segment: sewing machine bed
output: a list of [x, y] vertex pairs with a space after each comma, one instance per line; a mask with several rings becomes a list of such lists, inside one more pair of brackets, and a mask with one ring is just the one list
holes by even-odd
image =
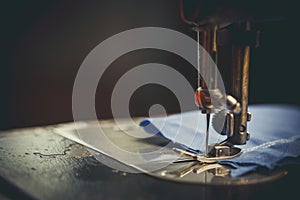
[[[133, 174], [117, 171], [106, 166], [97, 161], [85, 147], [73, 141], [59, 135], [52, 131], [59, 126], [55, 126], [39, 127], [14, 130], [0, 133], [0, 190], [2, 198], [23, 199], [156, 199], [160, 198], [165, 199], [190, 198], [211, 199], [263, 199], [268, 198], [275, 199], [279, 198], [281, 199], [291, 195], [297, 195], [297, 185], [293, 182], [299, 180], [300, 176], [297, 166], [290, 165], [285, 168], [289, 173], [280, 179], [264, 182], [259, 184], [216, 186], [193, 184], [185, 184], [158, 179], [143, 173], [137, 173]], [[58, 125], [71, 127], [69, 123]]]
[[[287, 171], [282, 169], [260, 172], [256, 171], [239, 177], [230, 177], [230, 167], [217, 164], [212, 164], [204, 165], [196, 161], [191, 161], [191, 158], [182, 156], [175, 160], [179, 153], [172, 149], [178, 145], [171, 143], [164, 138], [156, 135], [149, 136], [142, 127], [137, 126], [133, 124], [127, 119], [121, 119], [118, 125], [114, 120], [104, 120], [99, 123], [103, 132], [110, 142], [107, 149], [103, 147], [107, 144], [98, 139], [95, 145], [91, 145], [82, 140], [76, 130], [89, 134], [99, 132], [99, 124], [97, 121], [83, 122], [77, 123], [77, 130], [74, 123], [58, 125], [53, 129], [54, 132], [92, 149], [92, 153], [96, 158], [102, 162], [108, 162], [108, 166], [116, 167], [137, 173], [145, 173], [155, 177], [172, 181], [187, 183], [218, 185], [237, 185], [254, 184], [272, 181], [286, 175]], [[130, 154], [121, 154], [119, 149], [129, 152], [136, 153], [140, 155], [146, 152], [153, 152], [158, 151], [150, 156], [141, 158], [147, 161], [139, 164], [141, 156], [137, 156]], [[146, 138], [135, 138], [123, 132], [130, 129], [132, 135], [135, 130], [142, 137], [145, 133]], [[157, 170], [147, 170], [148, 165], [159, 166]], [[139, 124], [140, 118], [134, 118], [135, 124]], [[118, 149], [108, 148], [114, 144]], [[102, 159], [104, 154], [111, 159]], [[119, 167], [120, 163], [124, 166]], [[119, 163], [113, 163], [118, 160]], [[133, 168], [128, 170], [128, 167]], [[95, 153], [100, 152], [100, 154]]]

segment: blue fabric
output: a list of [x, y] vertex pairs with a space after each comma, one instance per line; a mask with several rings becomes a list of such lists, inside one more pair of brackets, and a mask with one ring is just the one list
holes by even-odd
[[[271, 169], [277, 166], [282, 166], [291, 163], [296, 163], [300, 164], [300, 110], [298, 107], [283, 105], [253, 105], [248, 107], [253, 116], [247, 127], [250, 133], [250, 139], [246, 145], [239, 145], [243, 152], [241, 156], [230, 160], [220, 161], [221, 164], [226, 164], [233, 167], [231, 176], [236, 177], [256, 169], [259, 165]], [[143, 119], [140, 124], [148, 132], [152, 134], [157, 134], [170, 140], [178, 144], [182, 145], [182, 148], [201, 153], [203, 153], [205, 134], [205, 126], [206, 122], [205, 117], [200, 111], [193, 111], [184, 113], [171, 115], [166, 117], [153, 118]], [[209, 143], [214, 143], [222, 141], [227, 137], [218, 134], [210, 127], [210, 132]]]

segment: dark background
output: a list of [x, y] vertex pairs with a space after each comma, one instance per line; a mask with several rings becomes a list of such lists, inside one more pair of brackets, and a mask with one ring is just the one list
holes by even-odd
[[[178, 0], [103, 0], [99, 1], [93, 0], [38, 0], [14, 1], [1, 2], [1, 18], [0, 87], [1, 91], [0, 106], [0, 129], [6, 129], [59, 123], [72, 120], [72, 89], [77, 71], [86, 55], [99, 43], [113, 35], [126, 30], [139, 27], [155, 26], [169, 28], [188, 34], [193, 35], [187, 26], [180, 20]], [[282, 10], [284, 18], [266, 23], [261, 35], [261, 47], [252, 51], [252, 56], [250, 76], [250, 103], [280, 103], [300, 105], [300, 99], [298, 93], [299, 81], [297, 68], [299, 67], [297, 51], [298, 43], [296, 6], [285, 1], [276, 4], [270, 3], [269, 10], [276, 9]], [[105, 76], [100, 80], [107, 86], [106, 90], [96, 95], [96, 107], [102, 118], [107, 118], [111, 117], [110, 106], [110, 94], [114, 85], [120, 76], [128, 70], [136, 65], [149, 62], [160, 62], [181, 70], [191, 81], [195, 83], [195, 74], [184, 61], [169, 53], [152, 50], [141, 50], [120, 57], [110, 67]], [[148, 114], [149, 105], [160, 103], [166, 105], [168, 112], [176, 112], [178, 109], [176, 101], [170, 92], [158, 86], [145, 86], [134, 94], [130, 107], [132, 116]]]

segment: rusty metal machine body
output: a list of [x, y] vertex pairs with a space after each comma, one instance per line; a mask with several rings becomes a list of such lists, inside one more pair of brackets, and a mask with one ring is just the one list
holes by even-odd
[[[232, 0], [224, 1], [182, 0], [180, 3], [181, 19], [195, 31], [196, 31], [198, 43], [208, 52], [216, 64], [222, 77], [226, 92], [225, 96], [220, 95], [219, 86], [221, 80], [217, 80], [216, 72], [206, 66], [205, 60], [199, 61], [199, 66], [198, 73], [202, 73], [198, 77], [198, 87], [196, 91], [195, 98], [200, 110], [207, 115], [207, 126], [209, 126], [210, 115], [213, 114], [212, 123], [213, 128], [219, 133], [227, 136], [227, 139], [221, 143], [209, 145], [208, 140], [208, 131], [206, 134], [206, 148], [205, 157], [216, 159], [219, 157], [227, 157], [237, 156], [241, 153], [233, 145], [244, 145], [251, 136], [247, 129], [247, 124], [251, 119], [251, 115], [248, 111], [248, 94], [250, 58], [251, 49], [259, 46], [259, 36], [260, 32], [259, 28], [255, 27], [255, 23], [267, 18], [260, 9], [255, 10], [255, 3], [252, 9], [247, 4], [245, 5], [241, 2]], [[226, 103], [218, 105], [211, 103], [213, 98], [216, 102], [219, 100], [215, 98], [224, 98]], [[204, 79], [202, 76], [209, 77]]]

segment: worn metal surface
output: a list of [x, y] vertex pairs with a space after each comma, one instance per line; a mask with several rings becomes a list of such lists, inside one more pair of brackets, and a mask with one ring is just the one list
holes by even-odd
[[[53, 132], [92, 149], [96, 151], [91, 153], [100, 161], [103, 162], [103, 154], [109, 157], [104, 161], [108, 166], [119, 167], [120, 163], [124, 163], [120, 169], [124, 169], [125, 165], [127, 170], [137, 172], [142, 172], [161, 179], [165, 179], [169, 181], [207, 185], [245, 185], [269, 182], [281, 178], [287, 174], [287, 170], [275, 170], [268, 172], [265, 170], [261, 172], [257, 171], [238, 177], [232, 177], [230, 174], [231, 169], [227, 166], [219, 166], [213, 167], [212, 163], [215, 163], [219, 160], [227, 159], [241, 155], [241, 149], [234, 147], [230, 147], [233, 155], [227, 156], [208, 157], [183, 150], [181, 146], [178, 146], [161, 137], [154, 135], [149, 136], [142, 128], [130, 122], [131, 119], [122, 119], [122, 124], [118, 124], [113, 120], [101, 120], [100, 122], [102, 129], [104, 135], [108, 138], [111, 143], [105, 143], [102, 139], [97, 137], [99, 133], [99, 121], [88, 121], [76, 123], [76, 128], [74, 123], [66, 123], [57, 125]], [[126, 134], [125, 130], [129, 130], [137, 136], [148, 136], [147, 138], [142, 138], [132, 137]], [[122, 154], [120, 151], [121, 149], [127, 152], [136, 152], [140, 155], [135, 157], [135, 154]], [[146, 152], [152, 152], [152, 156], [141, 156]], [[194, 160], [200, 161], [191, 167], [190, 166]], [[116, 150], [113, 145], [121, 148]], [[140, 120], [136, 119], [137, 124]], [[82, 132], [79, 135], [77, 131]], [[218, 144], [213, 146], [217, 148]], [[209, 166], [205, 164], [211, 163]], [[226, 171], [225, 175], [222, 171]], [[220, 143], [220, 147], [223, 142]]]
[[91, 156], [89, 152], [82, 146], [53, 133], [46, 127], [44, 128], [34, 128], [18, 130], [0, 133], [0, 188], [1, 196], [16, 199], [159, 199], [186, 199], [190, 198], [205, 199], [248, 199], [283, 198], [289, 195], [296, 194], [296, 185], [291, 182], [299, 179], [299, 175], [296, 168], [290, 168], [290, 175], [276, 182], [261, 185], [225, 187], [214, 187], [184, 184], [175, 183], [161, 180], [142, 174], [130, 174], [116, 171], [103, 165]]

